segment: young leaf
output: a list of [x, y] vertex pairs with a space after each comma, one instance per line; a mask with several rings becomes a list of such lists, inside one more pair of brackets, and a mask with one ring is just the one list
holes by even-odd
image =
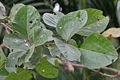
[[11, 49], [21, 50], [24, 51], [25, 49], [25, 51], [29, 49], [30, 48], [30, 44], [24, 39], [21, 38], [17, 35], [13, 34], [9, 34], [5, 36], [3, 40], [3, 44], [7, 47]]
[[15, 16], [14, 21], [13, 19], [14, 22], [12, 26], [13, 29], [19, 31], [17, 32], [21, 32], [20, 33], [24, 38], [28, 38], [28, 40], [31, 35], [30, 34], [32, 29], [37, 26], [40, 26], [40, 16], [38, 11], [32, 6], [23, 6], [23, 7], [19, 9], [19, 10]]
[[69, 60], [70, 61], [74, 61], [80, 59], [81, 53], [79, 50], [79, 49], [72, 45], [66, 43], [61, 40], [60, 40], [56, 38], [55, 39], [55, 43], [63, 55], [64, 55], [65, 59]]
[[81, 52], [81, 63], [90, 68], [98, 68], [106, 66], [112, 63], [113, 62], [115, 62], [118, 57], [118, 55], [114, 47], [110, 41], [105, 38], [105, 37], [100, 34], [96, 33], [93, 34], [87, 37], [83, 44], [82, 45], [80, 50]]
[[11, 8], [10, 15], [9, 16], [12, 21], [13, 21], [16, 14], [19, 10], [21, 8], [26, 5], [19, 3], [21, 4], [17, 4], [13, 5], [12, 10]]
[[3, 52], [2, 48], [0, 46], [0, 69], [1, 67], [5, 62], [7, 60], [6, 57]]
[[86, 25], [79, 30], [78, 34], [85, 36], [87, 36], [93, 33], [99, 33], [103, 31], [105, 31], [103, 30], [107, 27], [109, 20], [109, 18], [108, 17], [104, 17], [103, 14], [103, 12], [99, 10], [95, 9], [84, 9], [86, 10], [88, 15], [88, 19]]
[[54, 27], [56, 27], [59, 19], [64, 16], [64, 14], [60, 12], [56, 12], [55, 14], [45, 13], [43, 16], [43, 21], [48, 25]]
[[87, 20], [87, 12], [83, 10], [78, 10], [80, 11], [77, 11], [69, 13], [61, 18], [58, 22], [57, 25], [56, 30], [57, 28], [57, 31], [62, 37], [64, 39], [67, 41], [68, 40], [76, 33], [86, 24]]
[[5, 65], [6, 70], [9, 72], [16, 72], [16, 66], [18, 59], [19, 58], [23, 56], [26, 52], [24, 51], [14, 51], [10, 53], [8, 57], [8, 59]]
[[0, 19], [4, 19], [6, 16], [6, 10], [3, 4], [0, 2]]
[[17, 72], [15, 74], [14, 72], [10, 73], [6, 79], [4, 80], [29, 80], [33, 78], [33, 75], [36, 74], [32, 71], [19, 68], [17, 68]]
[[56, 69], [60, 66], [59, 65], [57, 61], [53, 62], [55, 63], [55, 65], [51, 64], [47, 59], [47, 57], [45, 57], [40, 60], [40, 64], [37, 65], [36, 68], [35, 68], [38, 73], [42, 76], [48, 78], [56, 78], [58, 75], [58, 69]]

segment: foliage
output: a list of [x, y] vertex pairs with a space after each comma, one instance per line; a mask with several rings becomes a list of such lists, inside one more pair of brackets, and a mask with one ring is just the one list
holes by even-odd
[[[34, 73], [38, 72], [42, 77], [49, 78], [57, 78], [59, 70], [59, 65], [57, 59], [61, 59], [63, 62], [67, 62], [71, 61], [76, 62], [79, 64], [83, 64], [87, 67], [93, 69], [98, 69], [102, 67], [107, 66], [111, 64], [117, 60], [118, 56], [118, 54], [111, 42], [101, 34], [100, 34], [107, 26], [109, 21], [108, 17], [103, 16], [102, 11], [95, 9], [88, 9], [71, 12], [65, 15], [63, 13], [59, 12], [53, 14], [49, 13], [45, 13], [42, 18], [45, 23], [55, 29], [55, 32], [42, 26], [41, 17], [38, 11], [33, 6], [20, 4], [15, 4], [12, 9], [10, 16], [12, 15], [12, 17], [8, 17], [0, 18], [1, 22], [0, 23], [3, 24], [5, 19], [10, 25], [10, 29], [6, 28], [6, 32], [9, 34], [6, 34], [3, 40], [3, 44], [10, 50], [9, 56], [5, 56], [1, 48], [0, 49], [0, 68], [4, 70], [4, 73], [0, 72], [0, 76], [3, 77], [3, 80], [29, 80], [33, 78], [37, 79], [36, 78], [36, 74]], [[78, 34], [83, 37], [89, 36], [83, 41], [82, 45], [76, 44], [76, 40], [74, 40], [73, 36], [76, 36], [74, 35]], [[45, 53], [46, 49], [50, 51], [49, 52], [48, 54]]]

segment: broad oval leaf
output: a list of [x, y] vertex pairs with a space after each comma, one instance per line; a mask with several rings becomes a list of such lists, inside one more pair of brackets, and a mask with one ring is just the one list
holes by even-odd
[[83, 10], [78, 10], [80, 11], [77, 11], [69, 13], [61, 18], [58, 22], [57, 25], [56, 29], [57, 31], [62, 37], [64, 39], [67, 41], [68, 40], [76, 33], [86, 24], [87, 20], [87, 12]]
[[9, 16], [12, 21], [13, 21], [16, 14], [19, 10], [21, 8], [26, 5], [19, 3], [21, 4], [17, 4], [13, 5], [12, 10], [11, 8], [10, 15]]
[[18, 59], [19, 58], [23, 56], [26, 52], [27, 51], [15, 51], [11, 52], [8, 56], [8, 59], [5, 65], [6, 70], [9, 72], [16, 72], [16, 66]]
[[29, 49], [30, 47], [30, 45], [27, 41], [27, 40], [21, 38], [17, 35], [13, 34], [9, 34], [5, 36], [3, 40], [3, 44], [7, 47], [11, 49], [22, 50], [22, 51], [25, 50], [25, 51]]
[[114, 62], [115, 62], [118, 57], [118, 54], [115, 49], [111, 42], [105, 38], [105, 37], [100, 34], [96, 33], [93, 34], [87, 37], [83, 44], [82, 45], [80, 50], [81, 52], [81, 63], [90, 68], [98, 68], [106, 66]]
[[59, 19], [64, 16], [64, 14], [60, 12], [56, 12], [55, 14], [45, 13], [43, 16], [43, 21], [48, 25], [54, 27], [56, 27], [57, 24]]
[[47, 59], [47, 57], [45, 57], [40, 60], [40, 64], [37, 65], [36, 68], [35, 68], [38, 73], [42, 76], [48, 78], [56, 78], [58, 75], [58, 69], [56, 69], [60, 66], [59, 65], [57, 61], [53, 62], [55, 63], [55, 65], [51, 64]]
[[38, 11], [32, 6], [23, 6], [23, 7], [19, 9], [19, 10], [15, 16], [13, 22], [14, 22], [12, 26], [13, 29], [19, 32], [20, 32], [21, 36], [25, 37], [23, 38], [28, 38], [28, 40], [31, 35], [30, 33], [33, 28], [37, 26], [40, 26], [40, 16]]
[[109, 22], [109, 17], [105, 17], [103, 16], [103, 12], [99, 10], [95, 9], [84, 9], [86, 10], [88, 15], [88, 19], [86, 25], [79, 30], [78, 34], [85, 36], [87, 36], [93, 33], [99, 33], [103, 31], [104, 31], [104, 30], [107, 26]]
[[60, 51], [63, 55], [65, 58], [66, 59], [70, 61], [78, 61], [76, 60], [80, 59], [81, 53], [79, 50], [79, 49], [72, 45], [66, 43], [61, 40], [60, 40], [56, 38], [53, 40], [55, 40], [55, 44], [56, 44]]

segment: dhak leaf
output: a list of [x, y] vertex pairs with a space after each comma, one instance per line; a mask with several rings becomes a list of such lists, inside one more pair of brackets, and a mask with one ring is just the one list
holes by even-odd
[[96, 33], [93, 34], [87, 37], [83, 44], [82, 45], [80, 50], [81, 52], [81, 63], [90, 68], [98, 68], [106, 66], [112, 63], [113, 62], [115, 62], [118, 57], [118, 55], [115, 49], [110, 41], [105, 38], [105, 37], [100, 34]]
[[70, 61], [75, 61], [79, 59], [81, 55], [81, 51], [80, 53], [79, 49], [72, 45], [66, 43], [61, 40], [60, 40], [56, 38], [55, 39], [55, 43], [65, 58], [66, 59]]
[[86, 24], [87, 20], [87, 12], [83, 10], [78, 10], [80, 11], [77, 11], [69, 13], [61, 18], [58, 22], [57, 25], [56, 29], [57, 31], [62, 37], [64, 39], [67, 41], [68, 40], [76, 33]]
[[54, 63], [55, 63], [55, 65], [51, 64], [47, 59], [47, 57], [45, 57], [40, 60], [40, 64], [37, 65], [36, 68], [35, 68], [38, 73], [42, 76], [48, 78], [56, 78], [58, 75], [58, 69], [56, 69], [60, 66], [59, 65], [57, 61], [56, 59]]
[[32, 75], [36, 74], [32, 71], [19, 68], [17, 68], [17, 72], [16, 73], [12, 72], [11, 72], [5, 80], [28, 80], [32, 79], [33, 76]]
[[14, 21], [13, 25], [12, 26], [13, 29], [18, 31], [19, 33], [20, 31], [21, 36], [25, 37], [23, 38], [28, 38], [28, 40], [31, 35], [32, 34], [30, 34], [32, 29], [37, 26], [40, 26], [40, 16], [38, 11], [32, 6], [23, 6], [23, 7], [19, 9], [19, 10], [16, 14], [13, 21]]
[[88, 19], [86, 25], [79, 30], [78, 34], [85, 36], [87, 36], [93, 33], [99, 33], [103, 31], [105, 31], [103, 30], [107, 27], [109, 20], [109, 18], [108, 17], [104, 17], [103, 14], [103, 12], [99, 10], [95, 9], [85, 9], [88, 15]]
[[6, 70], [9, 72], [16, 72], [16, 67], [18, 59], [19, 58], [23, 56], [26, 52], [24, 51], [14, 51], [10, 53], [8, 57], [8, 59], [5, 65]]
[[59, 19], [64, 16], [64, 14], [60, 12], [56, 12], [55, 14], [45, 13], [43, 16], [43, 21], [48, 25], [54, 27], [56, 27], [57, 24]]
[[1, 67], [6, 61], [7, 60], [6, 57], [3, 52], [2, 48], [0, 46], [0, 69]]
[[6, 16], [6, 10], [3, 4], [0, 2], [0, 19], [4, 19]]
[[16, 14], [19, 10], [21, 8], [26, 5], [19, 3], [21, 4], [17, 4], [13, 5], [12, 10], [11, 8], [10, 15], [9, 16], [12, 21], [13, 21]]
[[7, 47], [11, 49], [20, 50], [24, 51], [25, 49], [25, 51], [29, 49], [30, 48], [30, 44], [27, 42], [28, 41], [22, 38], [17, 35], [13, 34], [9, 34], [5, 36], [3, 40], [3, 44]]

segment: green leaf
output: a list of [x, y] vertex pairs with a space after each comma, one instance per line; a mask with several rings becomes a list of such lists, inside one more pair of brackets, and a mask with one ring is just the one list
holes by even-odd
[[10, 15], [9, 16], [12, 21], [13, 21], [16, 14], [20, 9], [21, 8], [26, 5], [19, 3], [21, 4], [17, 4], [13, 5], [12, 10], [11, 8]]
[[90, 68], [98, 68], [106, 66], [114, 62], [115, 62], [118, 57], [118, 55], [114, 47], [110, 41], [105, 38], [105, 37], [100, 34], [96, 33], [93, 34], [87, 37], [83, 44], [82, 45], [80, 50], [81, 52], [81, 63]]
[[60, 12], [56, 12], [55, 14], [45, 13], [43, 16], [43, 21], [48, 25], [54, 27], [56, 27], [59, 19], [64, 16], [64, 14]]
[[56, 56], [60, 57], [60, 53], [61, 53], [57, 46], [54, 44], [50, 44], [48, 47], [49, 50], [51, 55], [52, 56], [56, 57]]
[[[39, 63], [41, 58], [42, 52], [42, 46], [34, 47], [34, 45], [30, 51], [30, 55], [28, 52], [28, 56], [29, 55], [27, 60], [24, 66], [28, 68], [28, 69], [32, 69], [36, 67], [34, 66]], [[27, 57], [27, 56], [26, 55], [26, 57]], [[25, 57], [25, 59], [26, 59], [26, 58]]]
[[9, 72], [16, 72], [16, 66], [18, 59], [19, 58], [23, 56], [26, 52], [24, 51], [15, 51], [11, 52], [8, 56], [8, 59], [5, 65], [6, 70]]
[[[1, 67], [3, 68], [0, 68], [0, 76], [7, 76], [9, 74], [7, 70], [6, 71], [5, 67]], [[0, 79], [1, 79], [1, 78], [0, 77]]]
[[45, 57], [40, 60], [40, 64], [37, 65], [36, 68], [35, 68], [38, 73], [42, 76], [48, 78], [56, 78], [58, 75], [58, 69], [56, 69], [60, 66], [59, 65], [57, 61], [56, 59], [54, 63], [55, 63], [55, 65], [51, 64], [47, 59], [47, 57]]
[[103, 31], [104, 31], [104, 30], [107, 26], [109, 22], [109, 17], [105, 17], [103, 16], [103, 12], [99, 10], [95, 9], [84, 9], [87, 11], [88, 15], [88, 19], [86, 25], [79, 30], [78, 34], [85, 36], [87, 36], [93, 33], [99, 33]]
[[19, 68], [17, 68], [17, 72], [15, 74], [14, 72], [10, 73], [6, 79], [4, 80], [29, 80], [33, 78], [33, 75], [36, 74], [32, 71]]
[[0, 46], [0, 69], [1, 67], [6, 61], [6, 57], [3, 52], [2, 48]]
[[74, 61], [80, 59], [81, 53], [79, 50], [79, 49], [72, 45], [66, 43], [61, 40], [60, 40], [56, 38], [55, 39], [55, 43], [65, 58], [66, 59], [70, 61]]
[[57, 25], [56, 30], [57, 28], [57, 31], [62, 37], [64, 39], [67, 41], [68, 40], [76, 33], [86, 24], [87, 20], [87, 12], [83, 10], [78, 10], [80, 11], [77, 11], [69, 13], [61, 18], [58, 22]]
[[52, 38], [52, 33], [53, 35], [52, 31], [48, 30], [44, 28], [40, 28], [36, 27], [37, 28], [34, 28], [31, 34], [33, 36], [30, 37], [32, 42], [36, 45], [35, 46], [43, 45], [44, 43], [51, 40]]
[[29, 49], [30, 48], [30, 44], [27, 42], [28, 41], [24, 39], [19, 37], [18, 35], [13, 34], [9, 34], [5, 36], [3, 40], [3, 44], [7, 47], [11, 49], [20, 50], [24, 51], [25, 49], [25, 51]]
[[6, 16], [6, 10], [3, 4], [0, 2], [0, 19], [4, 19]]
[[32, 29], [37, 26], [40, 26], [40, 16], [38, 11], [32, 6], [23, 6], [23, 7], [19, 9], [19, 10], [15, 16], [14, 21], [13, 19], [14, 22], [12, 26], [13, 29], [18, 31], [19, 33], [20, 31], [21, 36], [25, 37], [23, 38], [28, 38], [28, 40], [31, 35], [32, 34], [30, 34]]

